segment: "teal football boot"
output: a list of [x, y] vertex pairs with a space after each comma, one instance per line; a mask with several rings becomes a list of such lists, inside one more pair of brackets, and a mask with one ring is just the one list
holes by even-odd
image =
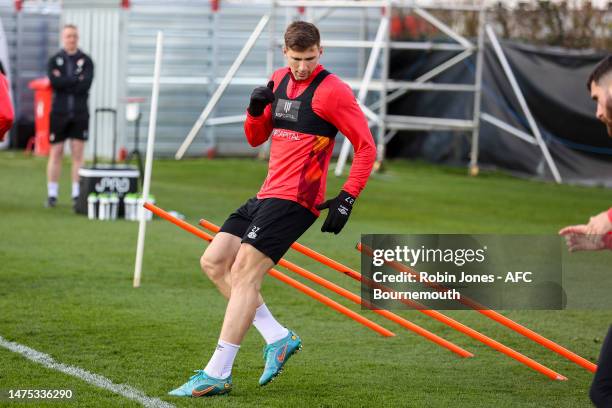
[[284, 338], [274, 343], [265, 346], [264, 351], [265, 368], [263, 373], [259, 380], [259, 384], [262, 386], [267, 384], [282, 372], [285, 363], [291, 356], [302, 349], [302, 343], [300, 338], [294, 332], [289, 331], [288, 335]]
[[169, 392], [168, 395], [186, 397], [205, 397], [226, 394], [230, 392], [232, 387], [232, 380], [231, 375], [224, 379], [219, 379], [208, 376], [203, 370], [195, 370], [196, 374], [190, 377], [190, 379], [183, 385]]

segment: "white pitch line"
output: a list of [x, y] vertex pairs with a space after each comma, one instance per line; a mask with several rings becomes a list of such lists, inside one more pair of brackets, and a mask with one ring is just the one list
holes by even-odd
[[74, 366], [72, 366], [57, 362], [51, 356], [15, 342], [11, 342], [0, 336], [0, 346], [19, 354], [30, 360], [43, 365], [48, 368], [59, 371], [77, 378], [96, 386], [110, 391], [140, 403], [145, 407], [158, 408], [171, 408], [175, 406], [157, 398], [149, 397], [141, 391], [126, 384], [115, 384], [109, 379], [105, 377]]

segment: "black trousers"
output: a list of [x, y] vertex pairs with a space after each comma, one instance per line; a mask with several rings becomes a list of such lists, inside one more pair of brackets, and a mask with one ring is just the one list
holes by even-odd
[[597, 408], [612, 408], [612, 326], [611, 326], [605, 339], [601, 351], [597, 371], [596, 371], [590, 391], [590, 399]]

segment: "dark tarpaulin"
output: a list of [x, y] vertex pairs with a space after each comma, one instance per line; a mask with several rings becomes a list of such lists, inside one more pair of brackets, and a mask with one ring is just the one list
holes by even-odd
[[[586, 88], [586, 80], [594, 67], [605, 55], [600, 53], [576, 51], [550, 47], [537, 47], [511, 42], [502, 42], [502, 47], [527, 102], [564, 182], [612, 186], [612, 139], [607, 136], [605, 126], [595, 118], [595, 104]], [[539, 146], [528, 143], [482, 120], [479, 142], [479, 166], [504, 169], [518, 175], [552, 180], [552, 176]], [[401, 132], [388, 144], [387, 157], [422, 157], [430, 161], [449, 164], [468, 164], [472, 132], [437, 131], [433, 132]], [[481, 110], [527, 133], [532, 133], [508, 80], [491, 46], [485, 46]], [[473, 115], [473, 92], [419, 92], [411, 91], [389, 105], [389, 114], [423, 116], [460, 119], [471, 119]], [[450, 52], [394, 51], [391, 57], [391, 79], [413, 80], [456, 54]], [[473, 84], [475, 70], [474, 55], [434, 78], [433, 82]]]

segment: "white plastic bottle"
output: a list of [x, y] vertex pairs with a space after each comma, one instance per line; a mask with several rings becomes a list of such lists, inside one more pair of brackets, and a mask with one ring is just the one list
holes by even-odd
[[114, 193], [110, 195], [109, 202], [110, 203], [109, 216], [110, 220], [116, 220], [117, 218], [119, 202], [118, 194]]
[[143, 215], [145, 210], [143, 207], [144, 201], [142, 197], [142, 196], [139, 195], [136, 200], [136, 207], [135, 212], [136, 216], [136, 220], [139, 221]]
[[110, 217], [110, 200], [107, 194], [100, 194], [99, 199], [99, 212], [98, 218], [101, 220], [108, 220]]
[[88, 204], [88, 218], [91, 220], [96, 219], [96, 208], [97, 210], [96, 205], [98, 201], [98, 197], [96, 193], [90, 193], [87, 200]]
[[137, 220], [136, 213], [136, 201], [137, 203], [136, 195], [132, 193], [124, 195], [124, 216], [126, 220], [133, 221]]

